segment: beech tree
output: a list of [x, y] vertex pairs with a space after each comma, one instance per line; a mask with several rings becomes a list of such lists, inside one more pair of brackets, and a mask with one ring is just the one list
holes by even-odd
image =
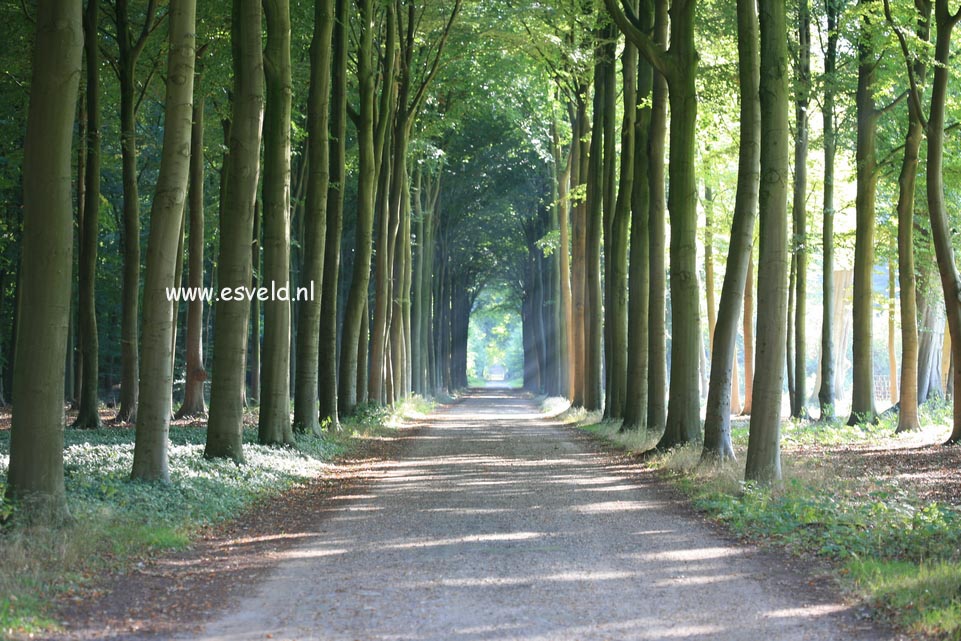
[[60, 523], [68, 518], [63, 472], [64, 378], [73, 248], [73, 224], [71, 190], [71, 153], [75, 113], [84, 42], [80, 1], [39, 0], [35, 17], [36, 33], [33, 49], [33, 66], [23, 164], [23, 224], [17, 342], [13, 384], [14, 406], [11, 431], [10, 460], [6, 489], [8, 497], [21, 503], [24, 519]]
[[191, 161], [194, 73], [196, 54], [195, 0], [172, 0], [169, 9], [169, 45], [165, 105], [163, 154], [151, 212], [144, 290], [142, 392], [138, 411], [132, 475], [134, 479], [169, 481], [167, 453], [169, 423], [172, 412], [173, 357], [175, 324], [174, 305], [167, 293], [178, 284], [175, 278], [181, 258], [181, 247]]
[[[257, 0], [233, 0], [231, 39], [233, 55], [234, 86], [232, 97], [228, 171], [226, 178], [224, 204], [220, 217], [220, 257], [218, 263], [218, 282], [224, 288], [249, 287], [251, 283], [251, 246], [253, 238], [253, 223], [260, 167], [260, 149], [264, 104], [264, 92], [261, 3]], [[211, 458], [229, 458], [239, 463], [244, 461], [242, 439], [246, 337], [250, 306], [244, 301], [218, 299], [216, 306], [217, 329], [214, 340], [213, 370], [207, 438], [204, 456]]]
[[788, 114], [788, 53], [785, 35], [786, 23], [786, 6], [779, 0], [761, 0], [759, 5], [760, 61], [759, 95], [760, 99], [760, 150], [758, 304], [757, 336], [753, 400], [745, 475], [748, 480], [771, 482], [781, 479], [780, 450], [780, 430], [785, 358], [784, 346], [787, 329], [787, 276], [789, 260], [787, 209], [786, 205], [789, 143]]

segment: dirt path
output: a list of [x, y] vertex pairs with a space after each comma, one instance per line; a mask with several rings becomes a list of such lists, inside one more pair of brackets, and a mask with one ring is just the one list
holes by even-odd
[[318, 535], [286, 551], [258, 588], [190, 637], [212, 641], [276, 639], [295, 640], [497, 640], [770, 639], [774, 640], [885, 639], [892, 636], [860, 621], [843, 603], [808, 585], [802, 574], [786, 568], [783, 559], [732, 544], [694, 516], [657, 482], [629, 473], [572, 431], [542, 418], [533, 402], [504, 391], [484, 390], [438, 412], [378, 478], [325, 501]]

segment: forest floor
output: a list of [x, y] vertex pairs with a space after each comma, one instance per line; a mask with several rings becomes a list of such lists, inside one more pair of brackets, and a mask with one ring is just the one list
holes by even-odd
[[101, 596], [72, 603], [61, 612], [70, 639], [190, 638], [207, 640], [280, 639], [554, 640], [575, 639], [895, 639], [897, 635], [869, 621], [867, 610], [841, 597], [828, 567], [809, 559], [737, 541], [695, 510], [660, 474], [542, 412], [537, 402], [505, 390], [475, 391], [389, 439], [374, 442], [370, 455], [342, 466], [334, 484], [311, 484], [267, 501], [244, 516], [214, 529], [186, 551], [162, 555], [125, 574], [105, 580]]

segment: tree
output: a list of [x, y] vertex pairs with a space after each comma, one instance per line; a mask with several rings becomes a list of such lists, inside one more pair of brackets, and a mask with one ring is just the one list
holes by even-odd
[[836, 73], [838, 52], [838, 22], [844, 0], [825, 0], [824, 7], [827, 27], [826, 50], [824, 54], [824, 73], [822, 106], [824, 169], [823, 183], [822, 282], [822, 311], [820, 388], [818, 394], [821, 421], [834, 419], [836, 402], [834, 381], [835, 377], [834, 334], [833, 324], [834, 316], [833, 304], [834, 292], [834, 225], [835, 209], [834, 194], [836, 145], [835, 110]]
[[[915, 277], [914, 236], [915, 194], [921, 144], [924, 137], [924, 119], [920, 98], [920, 84], [924, 79], [927, 64], [919, 56], [911, 63], [909, 55], [906, 62], [913, 77], [912, 84], [914, 93], [908, 103], [908, 122], [901, 168], [898, 180], [899, 188], [897, 209], [898, 219], [898, 277], [900, 289], [902, 353], [898, 406], [898, 433], [920, 430], [918, 403], [918, 364], [919, 354], [917, 297]], [[921, 42], [928, 42], [930, 37], [931, 3], [926, 0], [919, 0], [914, 4], [920, 13], [917, 22], [916, 35]], [[907, 54], [907, 41], [902, 32], [895, 26], [888, 0], [884, 0], [886, 18], [894, 28], [905, 54]]]
[[[188, 287], [197, 292], [203, 287], [204, 271], [205, 216], [204, 211], [204, 131], [205, 97], [201, 89], [200, 63], [203, 46], [197, 54], [191, 138], [191, 151], [189, 187], [189, 244]], [[188, 302], [186, 341], [186, 377], [183, 401], [175, 417], [179, 419], [206, 415], [204, 388], [207, 377], [203, 357], [203, 300], [198, 296]]]
[[87, 136], [85, 165], [84, 212], [80, 233], [79, 270], [79, 328], [82, 357], [82, 376], [78, 415], [72, 426], [83, 429], [99, 428], [101, 424], [99, 413], [99, 344], [96, 311], [96, 275], [99, 240], [99, 216], [101, 197], [101, 139], [99, 13], [99, 0], [88, 0], [84, 16], [86, 71], [86, 132]]
[[656, 448], [665, 449], [700, 439], [699, 348], [699, 313], [696, 256], [696, 225], [697, 219], [696, 180], [694, 167], [697, 103], [695, 84], [698, 58], [694, 40], [696, 0], [676, 0], [671, 7], [670, 45], [667, 49], [641, 30], [636, 16], [628, 15], [612, 0], [605, 0], [605, 4], [619, 27], [638, 47], [641, 52], [667, 80], [671, 112], [670, 131], [669, 197], [668, 202], [671, 225], [670, 241], [672, 324], [670, 391], [665, 431]]
[[[320, 296], [300, 304], [297, 340], [297, 367], [295, 383], [294, 428], [300, 431], [318, 434], [320, 429], [318, 402], [319, 389], [318, 376], [320, 357], [322, 294], [324, 290], [324, 273], [328, 193], [330, 178], [330, 144], [328, 128], [330, 97], [332, 38], [334, 23], [334, 5], [330, 2], [315, 3], [314, 33], [311, 49], [311, 76], [308, 103], [308, 166], [307, 201], [305, 212], [305, 244], [303, 278]], [[327, 319], [332, 326], [334, 316]]]
[[83, 48], [81, 1], [39, 0], [37, 7], [33, 66], [23, 164], [23, 222], [16, 358], [14, 365], [13, 394], [14, 398], [7, 491], [8, 497], [20, 503], [24, 520], [61, 523], [68, 518], [65, 496], [63, 464], [64, 394], [64, 371], [70, 303], [73, 227], [71, 193], [71, 147]]
[[780, 424], [785, 355], [787, 276], [790, 253], [788, 247], [788, 223], [786, 203], [788, 167], [788, 56], [786, 40], [786, 6], [779, 0], [762, 0], [759, 5], [760, 47], [760, 82], [759, 86], [761, 135], [759, 203], [759, 234], [757, 347], [753, 391], [754, 395], [746, 465], [745, 479], [767, 483], [780, 480]]
[[138, 304], [140, 281], [140, 216], [137, 161], [136, 112], [140, 101], [136, 94], [136, 70], [139, 59], [154, 27], [155, 0], [148, 0], [141, 28], [135, 38], [131, 24], [129, 0], [114, 0], [114, 11], [118, 54], [115, 67], [119, 81], [123, 194], [123, 264], [121, 335], [121, 396], [117, 422], [135, 421], [139, 395]]
[[175, 330], [174, 304], [167, 293], [179, 284], [175, 278], [181, 258], [181, 247], [188, 180], [190, 174], [196, 34], [195, 23], [196, 0], [171, 0], [169, 12], [169, 44], [164, 123], [163, 153], [151, 212], [144, 291], [143, 320], [143, 387], [138, 411], [132, 475], [134, 479], [169, 482], [167, 451], [173, 377], [173, 337]]
[[347, 38], [348, 0], [336, 0], [336, 15], [332, 39], [332, 88], [330, 102], [330, 150], [329, 157], [330, 177], [327, 198], [326, 234], [320, 331], [319, 393], [320, 421], [332, 423], [335, 428], [338, 422], [337, 337], [338, 299], [345, 182], [346, 177], [345, 158], [347, 78]]
[[872, 338], [872, 320], [873, 316], [872, 283], [874, 264], [875, 210], [877, 187], [876, 154], [876, 135], [878, 115], [874, 94], [878, 60], [871, 42], [871, 18], [877, 0], [858, 0], [861, 21], [858, 40], [858, 81], [856, 99], [858, 117], [856, 154], [857, 178], [856, 213], [857, 218], [854, 273], [853, 332], [854, 342], [852, 366], [853, 374], [852, 410], [848, 421], [850, 425], [877, 420], [874, 398], [874, 376]]
[[949, 61], [951, 52], [951, 37], [953, 29], [961, 18], [961, 8], [955, 13], [950, 12], [947, 0], [935, 0], [934, 14], [936, 35], [935, 44], [935, 59], [928, 124], [927, 177], [927, 197], [932, 236], [947, 312], [947, 324], [950, 334], [951, 354], [955, 364], [952, 383], [953, 393], [953, 430], [947, 442], [952, 445], [961, 442], [961, 365], [961, 316], [961, 279], [955, 258], [944, 193], [943, 169], [945, 116], [948, 88]]
[[721, 461], [734, 457], [730, 428], [732, 377], [732, 365], [736, 360], [736, 338], [744, 292], [753, 249], [754, 225], [758, 203], [760, 146], [759, 64], [758, 53], [759, 42], [757, 13], [754, 0], [737, 0], [738, 49], [738, 72], [740, 91], [740, 123], [737, 191], [731, 233], [731, 239], [712, 349], [710, 383], [705, 420], [705, 437], [702, 457]]
[[795, 142], [794, 185], [792, 208], [794, 229], [793, 250], [796, 264], [794, 302], [794, 363], [789, 363], [794, 369], [794, 391], [791, 415], [796, 418], [804, 418], [808, 415], [805, 407], [807, 399], [806, 382], [806, 296], [807, 274], [807, 202], [808, 111], [810, 100], [811, 71], [810, 12], [807, 0], [798, 0], [797, 21], [798, 47], [795, 70]]
[[[264, 60], [266, 83], [266, 105], [264, 119], [264, 172], [263, 209], [264, 283], [277, 290], [290, 290], [290, 266], [291, 110], [292, 82], [291, 77], [289, 0], [265, 0], [263, 4], [267, 30], [267, 39]], [[290, 301], [278, 297], [265, 301], [259, 420], [259, 440], [261, 444], [278, 445], [292, 445], [294, 441], [290, 415], [290, 356], [291, 310]]]
[[[357, 72], [359, 92], [359, 108], [357, 122], [359, 157], [358, 184], [358, 204], [353, 272], [345, 310], [338, 386], [339, 390], [338, 401], [342, 412], [351, 413], [359, 401], [358, 390], [367, 386], [359, 384], [366, 359], [360, 359], [360, 352], [366, 348], [368, 333], [364, 319], [368, 296], [377, 175], [375, 148], [375, 87], [376, 65], [374, 45], [374, 4], [372, 0], [360, 0], [359, 5], [360, 12], [359, 43], [357, 54]], [[388, 55], [392, 55], [394, 45], [393, 26], [388, 28]], [[388, 14], [393, 15], [393, 5], [389, 5]], [[393, 70], [393, 63], [386, 67]]]
[[[260, 148], [264, 103], [263, 53], [261, 46], [261, 3], [257, 0], [233, 0], [231, 39], [232, 43], [234, 80], [229, 149], [230, 164], [225, 189], [224, 207], [220, 217], [220, 257], [218, 263], [218, 280], [222, 288], [250, 287], [251, 278], [251, 246], [253, 238], [253, 222], [260, 166]], [[244, 402], [244, 365], [249, 306], [245, 300], [225, 300], [221, 297], [216, 304], [217, 331], [214, 340], [213, 371], [207, 439], [204, 455], [209, 458], [229, 458], [238, 463], [243, 463], [242, 434]]]
[[[650, 169], [658, 160], [651, 157], [650, 144], [653, 109], [651, 104], [655, 70], [646, 59], [639, 57], [637, 89], [634, 106], [636, 111], [632, 194], [630, 234], [627, 370], [627, 379], [622, 430], [647, 428], [648, 423], [649, 397], [650, 337], [650, 302], [651, 202]], [[654, 3], [650, 0], [643, 0], [639, 7], [638, 16], [641, 29], [646, 32], [654, 28]]]

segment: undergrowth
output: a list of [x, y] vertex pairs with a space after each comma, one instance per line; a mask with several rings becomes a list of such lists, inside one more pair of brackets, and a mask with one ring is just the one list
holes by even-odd
[[[430, 410], [430, 404], [418, 397], [392, 410], [366, 405], [357, 414], [323, 436], [297, 435], [297, 448], [275, 448], [256, 445], [256, 427], [244, 429], [244, 466], [223, 460], [207, 460], [202, 457], [206, 433], [202, 427], [172, 426], [170, 432], [169, 464], [171, 483], [165, 484], [130, 481], [134, 433], [132, 428], [107, 427], [96, 430], [65, 430], [65, 476], [68, 505], [75, 523], [62, 529], [18, 526], [15, 511], [7, 502], [2, 509], [13, 513], [12, 525], [0, 533], [0, 638], [28, 638], [57, 627], [52, 604], [90, 585], [90, 578], [121, 569], [158, 551], [179, 549], [187, 546], [203, 527], [238, 516], [258, 502], [322, 475], [333, 465], [333, 459], [347, 453], [365, 439], [389, 435], [407, 418], [419, 418]], [[9, 430], [0, 432], [0, 496], [9, 458]]]
[[[961, 640], [961, 513], [956, 508], [922, 500], [892, 479], [853, 477], [821, 457], [791, 457], [791, 447], [839, 448], [891, 440], [897, 417], [873, 425], [849, 426], [839, 423], [786, 422], [782, 428], [784, 482], [770, 488], [744, 482], [742, 462], [702, 465], [700, 445], [684, 447], [650, 457], [646, 463], [666, 476], [689, 497], [694, 505], [748, 540], [772, 542], [796, 554], [813, 554], [830, 561], [837, 567], [841, 583], [875, 608], [884, 618], [916, 636]], [[656, 436], [643, 432], [620, 432], [618, 422], [583, 422], [579, 426], [596, 436], [635, 453], [650, 450], [656, 443]], [[748, 430], [746, 419], [732, 425], [732, 436], [738, 461], [744, 461]], [[941, 417], [936, 407], [927, 415], [928, 427]]]

